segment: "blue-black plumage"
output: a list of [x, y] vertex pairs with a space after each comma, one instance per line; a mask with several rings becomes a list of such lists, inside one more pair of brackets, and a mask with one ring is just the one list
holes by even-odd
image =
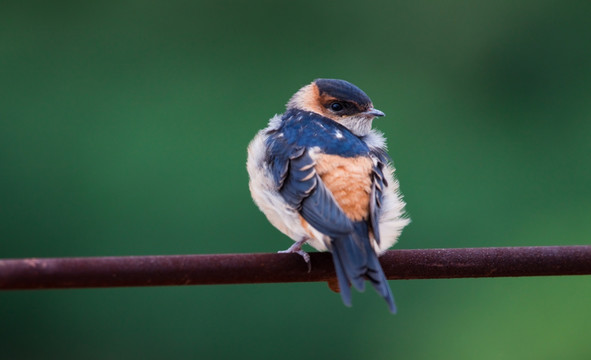
[[364, 221], [354, 222], [354, 230], [345, 236], [336, 237], [331, 240], [331, 250], [343, 301], [347, 306], [351, 306], [351, 293], [348, 285], [351, 284], [359, 291], [364, 291], [365, 280], [369, 280], [378, 293], [385, 299], [391, 312], [396, 314], [396, 308], [391, 290], [374, 249], [371, 247], [368, 235], [369, 231], [367, 222]]

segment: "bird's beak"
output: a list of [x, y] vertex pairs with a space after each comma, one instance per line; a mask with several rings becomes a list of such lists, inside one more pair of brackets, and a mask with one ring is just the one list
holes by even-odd
[[386, 116], [385, 115], [385, 113], [381, 111], [374, 108], [371, 108], [366, 111], [363, 113], [369, 116], [378, 117]]

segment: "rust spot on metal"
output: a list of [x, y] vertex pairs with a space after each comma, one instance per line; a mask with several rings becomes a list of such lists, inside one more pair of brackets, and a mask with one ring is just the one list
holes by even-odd
[[339, 281], [335, 278], [332, 278], [327, 281], [327, 284], [330, 289], [331, 290], [336, 293], [340, 293], [340, 288], [338, 282]]

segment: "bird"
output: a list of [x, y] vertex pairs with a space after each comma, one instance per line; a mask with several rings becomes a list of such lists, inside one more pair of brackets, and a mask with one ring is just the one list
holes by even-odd
[[394, 171], [394, 165], [387, 152], [384, 134], [372, 128], [373, 119], [386, 115], [374, 107], [372, 101], [360, 88], [345, 80], [320, 78], [301, 88], [288, 100], [285, 113], [273, 116], [266, 127], [258, 132], [247, 147], [247, 166], [250, 192], [255, 203], [273, 226], [293, 240], [294, 244], [282, 252], [297, 253], [310, 265], [309, 255], [301, 248], [305, 243], [319, 251], [329, 251], [332, 255], [339, 290], [343, 303], [348, 307], [352, 306], [351, 285], [362, 293], [368, 280], [386, 302], [391, 313], [396, 313], [394, 298], [378, 257], [396, 243], [404, 227], [410, 222]]

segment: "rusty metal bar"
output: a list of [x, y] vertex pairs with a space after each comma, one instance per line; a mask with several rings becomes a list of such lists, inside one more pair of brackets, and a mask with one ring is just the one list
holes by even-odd
[[[327, 253], [311, 253], [312, 271], [308, 272], [307, 266], [298, 254], [248, 254], [104, 257], [8, 259], [0, 260], [0, 290], [31, 289], [182, 285], [227, 284], [324, 281], [332, 282], [335, 277], [331, 256]], [[388, 279], [421, 279], [574, 275], [591, 275], [591, 246], [557, 246], [553, 247], [524, 247], [401, 250], [388, 251], [380, 259]]]

